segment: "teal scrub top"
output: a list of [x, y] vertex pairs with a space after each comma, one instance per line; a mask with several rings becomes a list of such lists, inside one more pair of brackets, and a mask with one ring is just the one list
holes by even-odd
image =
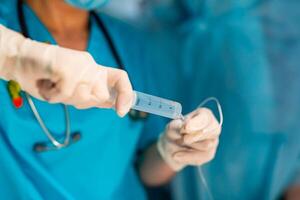
[[[24, 105], [19, 109], [14, 108], [6, 88], [8, 82], [0, 81], [0, 188], [1, 198], [6, 199], [116, 199], [146, 199], [145, 194], [141, 183], [134, 167], [135, 156], [143, 125], [143, 120], [133, 121], [129, 117], [119, 118], [113, 110], [105, 109], [98, 109], [78, 110], [68, 105], [71, 122], [71, 132], [77, 131], [81, 133], [82, 139], [69, 147], [60, 150], [41, 153], [36, 153], [32, 150], [34, 143], [48, 140], [35, 118], [23, 93]], [[116, 66], [116, 63], [102, 33], [92, 17], [91, 22], [91, 28], [87, 50], [92, 54], [97, 63], [108, 66]], [[64, 113], [61, 105], [51, 104], [34, 99], [35, 104], [46, 125], [57, 138], [63, 138], [65, 129]], [[32, 39], [43, 42], [48, 41], [55, 43], [53, 38], [34, 13], [28, 6], [23, 5], [27, 25]], [[16, 10], [16, 1], [8, 0], [0, 3], [0, 22], [9, 28], [20, 31]], [[137, 89], [142, 90], [141, 69], [135, 69], [136, 61], [130, 57], [130, 48], [121, 51], [121, 55], [133, 84]], [[121, 37], [117, 33], [121, 32], [119, 23], [108, 17], [103, 17], [105, 23], [115, 25], [108, 30], [114, 33], [114, 37]], [[122, 48], [119, 44], [118, 49]]]
[[[159, 2], [153, 4], [152, 11], [152, 22], [144, 26], [148, 26], [148, 32], [145, 36], [143, 53], [145, 53], [144, 64], [148, 74], [155, 75], [156, 87], [155, 95], [171, 97], [182, 102], [184, 113], [194, 110], [205, 97], [216, 96], [223, 106], [224, 122], [220, 142], [215, 159], [203, 166], [204, 175], [214, 199], [243, 199], [247, 200], [260, 199], [279, 199], [290, 185], [297, 181], [299, 186], [299, 162], [300, 158], [299, 133], [299, 105], [300, 99], [299, 92], [299, 35], [300, 31], [297, 20], [299, 16], [298, 7], [300, 1], [292, 0], [287, 3], [278, 1], [257, 1], [253, 0], [243, 1], [234, 0], [224, 1], [192, 0], [176, 0], [163, 3]], [[210, 199], [199, 177], [197, 169], [193, 167], [188, 167], [181, 173], [177, 177], [172, 185], [172, 196], [176, 199]], [[160, 119], [150, 119], [145, 126], [145, 135], [150, 138], [152, 127], [163, 125]], [[207, 104], [210, 108], [215, 109], [214, 104]], [[285, 9], [290, 12], [283, 15]], [[141, 13], [149, 13], [148, 9]]]

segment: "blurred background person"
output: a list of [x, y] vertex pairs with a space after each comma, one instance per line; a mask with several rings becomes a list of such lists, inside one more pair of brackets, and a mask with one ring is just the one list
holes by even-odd
[[[294, 0], [286, 1], [275, 0], [265, 1], [253, 0], [223, 1], [205, 0], [127, 1], [131, 15], [125, 15], [117, 5], [117, 0], [114, 7], [107, 8], [116, 10], [115, 14], [131, 23], [141, 27], [145, 30], [142, 44], [144, 65], [147, 70], [148, 84], [157, 87], [152, 87], [153, 93], [163, 96], [171, 96], [183, 103], [184, 112], [192, 111], [206, 96], [215, 96], [220, 100], [223, 107], [225, 121], [221, 138], [220, 148], [214, 161], [204, 166], [203, 170], [209, 187], [214, 199], [277, 199], [282, 197], [288, 199], [299, 198], [299, 155], [300, 151], [299, 138], [300, 97], [299, 88], [300, 83], [299, 54], [300, 50], [299, 1]], [[204, 187], [195, 168], [189, 168], [179, 175], [172, 184], [171, 195], [174, 199], [209, 199], [207, 192]], [[147, 122], [148, 129], [154, 126], [162, 126], [164, 120], [152, 117]], [[151, 76], [155, 76], [155, 80], [163, 82], [164, 88], [151, 80]], [[144, 137], [152, 137], [150, 132]]]

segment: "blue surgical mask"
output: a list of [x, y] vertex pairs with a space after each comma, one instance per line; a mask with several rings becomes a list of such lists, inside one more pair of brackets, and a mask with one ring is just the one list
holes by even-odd
[[64, 0], [68, 3], [74, 6], [75, 7], [82, 9], [88, 10], [92, 10], [98, 8], [102, 6], [107, 2], [109, 1], [107, 0]]

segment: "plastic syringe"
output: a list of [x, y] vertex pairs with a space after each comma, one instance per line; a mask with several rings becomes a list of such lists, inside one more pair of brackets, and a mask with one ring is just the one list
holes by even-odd
[[134, 91], [134, 95], [133, 104], [131, 108], [135, 110], [136, 110], [153, 114], [173, 119], [177, 119], [182, 118], [182, 107], [180, 103], [170, 100], [151, 95], [136, 91]]

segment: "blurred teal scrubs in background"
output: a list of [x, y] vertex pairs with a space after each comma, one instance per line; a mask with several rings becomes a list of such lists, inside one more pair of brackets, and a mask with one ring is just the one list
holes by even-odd
[[[134, 121], [127, 116], [121, 119], [117, 116], [113, 110], [101, 109], [78, 110], [72, 107], [68, 107], [71, 120], [71, 132], [81, 132], [82, 139], [69, 147], [56, 151], [37, 153], [33, 151], [33, 145], [37, 142], [48, 140], [35, 118], [26, 100], [23, 107], [19, 109], [14, 108], [6, 88], [8, 83], [1, 80], [0, 85], [0, 189], [1, 199], [112, 199], [145, 199], [145, 193], [134, 168], [135, 156], [138, 149], [138, 142], [140, 138], [143, 125], [143, 120]], [[89, 39], [87, 51], [91, 53], [98, 63], [107, 66], [117, 66], [114, 58], [101, 31], [95, 22], [95, 18], [91, 18]], [[61, 105], [54, 105], [34, 99], [35, 104], [47, 127], [59, 138], [63, 138], [65, 130], [64, 112]], [[53, 37], [29, 7], [24, 3], [23, 8], [30, 37], [38, 41], [55, 43]], [[120, 53], [135, 89], [143, 91], [144, 85], [142, 81], [142, 67], [137, 65], [137, 60], [132, 55], [131, 48], [136, 49], [133, 42], [130, 47], [123, 49]], [[0, 2], [0, 23], [14, 30], [20, 31], [19, 23], [15, 0], [6, 0]], [[109, 24], [109, 30], [118, 44], [118, 50], [123, 48], [119, 33], [122, 32], [122, 37], [131, 36], [129, 27], [103, 15], [104, 24]]]
[[[218, 151], [214, 160], [203, 167], [204, 172], [209, 186], [215, 199], [275, 199], [281, 197], [290, 184], [294, 184], [294, 179], [298, 177], [300, 145], [299, 124], [300, 113], [299, 104], [300, 100], [299, 89], [300, 82], [299, 57], [300, 32], [297, 20], [299, 16], [297, 1], [256, 1], [252, 0], [244, 1], [229, 0], [225, 1], [201, 0], [175, 0], [171, 1], [147, 1], [140, 9], [145, 9], [144, 13], [150, 13], [148, 20], [140, 17], [138, 25], [142, 24], [146, 31], [143, 48], [144, 57], [143, 61], [153, 93], [162, 96], [171, 97], [181, 102], [185, 113], [195, 109], [202, 100], [210, 96], [216, 96], [222, 104], [224, 113], [224, 123]], [[183, 171], [172, 184], [172, 195], [174, 199], [208, 199], [207, 194], [203, 187], [195, 168], [190, 167]], [[163, 120], [153, 117], [145, 124], [146, 136], [151, 137], [151, 129], [156, 126], [163, 130]], [[280, 15], [288, 10], [290, 14]], [[214, 108], [214, 104], [209, 104], [210, 108]], [[154, 76], [156, 81], [151, 81]]]
[[[197, 99], [201, 99], [207, 96], [215, 96], [219, 98], [224, 110], [224, 124], [218, 151], [215, 159], [204, 167], [204, 172], [213, 195], [215, 199], [275, 199], [281, 196], [298, 175], [299, 155], [300, 147], [298, 142], [300, 138], [298, 120], [300, 116], [299, 107], [300, 96], [296, 89], [300, 82], [300, 71], [298, 67], [299, 58], [295, 58], [299, 53], [299, 23], [289, 24], [293, 18], [292, 13], [300, 13], [293, 8], [299, 7], [295, 1], [284, 2], [276, 1], [226, 1], [222, 3], [218, 1], [204, 1], [206, 6], [202, 16], [192, 15], [192, 23], [187, 24], [184, 36], [186, 40], [182, 43], [183, 63], [187, 66], [194, 66], [192, 78], [193, 84], [193, 96], [185, 101], [192, 107], [198, 104]], [[201, 184], [197, 178], [195, 169], [189, 169], [180, 177], [182, 182], [174, 191], [179, 188], [183, 189], [181, 195], [188, 198], [205, 197]], [[287, 10], [292, 14], [282, 16], [283, 10]], [[195, 9], [196, 5], [190, 7]], [[191, 197], [191, 193], [196, 195]]]

